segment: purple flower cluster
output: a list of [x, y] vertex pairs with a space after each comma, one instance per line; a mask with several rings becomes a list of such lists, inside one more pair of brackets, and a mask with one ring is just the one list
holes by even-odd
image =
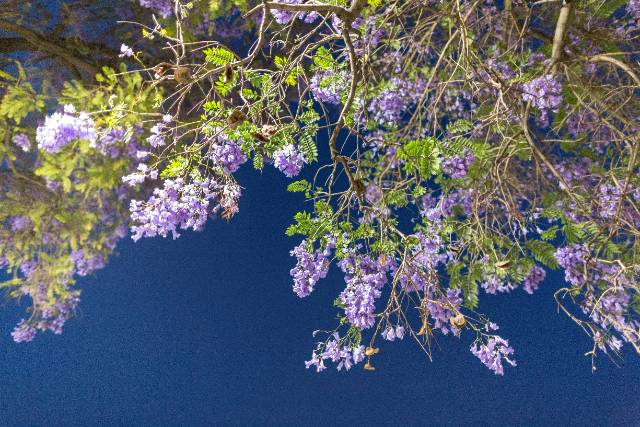
[[536, 107], [541, 110], [546, 110], [557, 111], [562, 101], [562, 84], [552, 75], [545, 75], [532, 80], [524, 84], [522, 98], [526, 102], [531, 102], [532, 106]]
[[488, 339], [487, 343], [480, 346], [478, 346], [477, 342], [471, 346], [470, 350], [483, 364], [497, 375], [504, 375], [502, 359], [513, 367], [517, 366], [515, 360], [510, 359], [514, 352], [513, 348], [509, 346], [508, 341], [498, 336], [494, 336]]
[[383, 28], [378, 27], [374, 17], [369, 17], [365, 19], [358, 16], [352, 23], [352, 27], [359, 30], [362, 36], [360, 39], [354, 40], [353, 45], [357, 55], [361, 56], [364, 52], [373, 50], [377, 46], [379, 45], [386, 32]]
[[12, 332], [11, 332], [14, 342], [19, 343], [32, 341], [36, 335], [36, 329], [31, 326], [31, 325], [27, 323], [25, 319], [22, 319], [16, 326]]
[[152, 10], [157, 13], [164, 18], [168, 17], [172, 14], [173, 6], [173, 2], [170, 0], [138, 0], [141, 6]]
[[587, 255], [586, 250], [580, 245], [576, 244], [559, 248], [555, 251], [555, 257], [559, 264], [565, 271], [565, 280], [572, 285], [579, 285], [583, 283], [585, 279], [582, 269], [584, 263]]
[[148, 178], [153, 180], [157, 179], [158, 175], [158, 171], [154, 169], [150, 169], [146, 164], [142, 163], [138, 165], [137, 171], [130, 174], [122, 177], [122, 182], [131, 187], [141, 184]]
[[134, 55], [134, 50], [133, 52], [132, 48], [125, 44], [121, 44], [119, 57], [130, 57]]
[[96, 149], [102, 154], [116, 159], [120, 153], [117, 144], [124, 141], [126, 136], [126, 129], [119, 127], [106, 130], [97, 140], [92, 142], [91, 147]]
[[370, 204], [375, 205], [379, 203], [382, 200], [383, 196], [383, 192], [381, 188], [378, 186], [373, 184], [368, 186], [365, 192], [365, 198]]
[[546, 276], [546, 272], [542, 267], [538, 266], [534, 266], [529, 273], [525, 279], [523, 283], [523, 290], [529, 294], [533, 294], [534, 291], [538, 289], [540, 283], [544, 280]]
[[416, 82], [397, 78], [393, 78], [390, 83], [390, 87], [382, 92], [370, 102], [368, 109], [374, 120], [381, 124], [393, 126], [399, 124], [405, 112], [416, 102], [418, 97], [421, 96], [425, 88], [425, 82], [421, 80], [415, 81]]
[[325, 344], [319, 343], [310, 360], [305, 362], [306, 370], [315, 365], [317, 373], [325, 370], [324, 360], [330, 359], [333, 363], [338, 362], [337, 369], [339, 371], [343, 369], [348, 370], [354, 365], [365, 359], [364, 346], [350, 347], [345, 345], [341, 345], [339, 334], [335, 332], [332, 339]]
[[232, 173], [238, 170], [240, 166], [246, 162], [247, 158], [243, 152], [242, 153], [239, 143], [226, 137], [226, 135], [221, 135], [216, 142], [211, 147], [210, 156], [216, 164], [224, 169], [228, 173]]
[[9, 222], [10, 222], [11, 231], [13, 232], [17, 232], [22, 230], [31, 225], [33, 225], [31, 221], [28, 217], [24, 216], [15, 216], [11, 218]]
[[[288, 11], [284, 10], [272, 9], [271, 13], [278, 24], [286, 24], [290, 22], [296, 14], [296, 12]], [[320, 15], [316, 12], [298, 12], [297, 18], [307, 23], [312, 23], [318, 19]], [[281, 3], [286, 4], [290, 4], [294, 5], [301, 4], [303, 0], [280, 0]]]
[[318, 250], [313, 253], [309, 251], [309, 248], [306, 240], [304, 240], [290, 252], [290, 256], [295, 256], [297, 260], [296, 266], [290, 270], [290, 274], [293, 278], [293, 291], [301, 298], [306, 297], [313, 291], [314, 287], [319, 280], [326, 277], [329, 267], [328, 257], [332, 246], [329, 246], [323, 251]]
[[454, 289], [448, 288], [446, 293], [436, 298], [430, 297], [427, 306], [430, 315], [434, 320], [434, 328], [439, 329], [445, 336], [450, 332], [459, 337], [461, 331], [450, 324], [450, 319], [458, 314], [462, 301], [459, 289]]
[[93, 120], [85, 113], [81, 113], [76, 116], [74, 106], [66, 105], [63, 112], [57, 112], [45, 118], [45, 123], [37, 128], [36, 136], [36, 140], [40, 149], [50, 153], [57, 153], [60, 149], [73, 141], [78, 139], [87, 140], [94, 144], [97, 138]]
[[599, 185], [597, 201], [600, 205], [600, 209], [599, 213], [602, 218], [607, 219], [613, 218], [617, 212], [622, 199], [622, 190], [617, 186], [610, 184]]
[[387, 282], [386, 267], [381, 262], [372, 260], [369, 256], [351, 256], [340, 261], [338, 265], [345, 274], [346, 287], [341, 293], [339, 298], [346, 307], [345, 312], [348, 321], [353, 325], [361, 329], [367, 329], [374, 325], [375, 300], [381, 296], [381, 289]]
[[290, 178], [298, 175], [303, 166], [307, 161], [303, 153], [296, 148], [293, 144], [289, 144], [276, 151], [273, 156], [275, 166], [288, 177]]
[[387, 326], [381, 335], [385, 340], [389, 341], [393, 341], [396, 339], [401, 340], [404, 338], [405, 330], [403, 326], [399, 325], [395, 327], [391, 326]]
[[492, 274], [485, 278], [485, 282], [481, 283], [481, 286], [486, 292], [488, 294], [504, 293], [509, 292], [516, 287], [508, 281], [504, 281], [500, 279], [497, 275]]
[[474, 191], [471, 189], [461, 189], [452, 191], [441, 199], [440, 206], [441, 213], [445, 216], [450, 216], [453, 214], [455, 206], [460, 206], [464, 215], [469, 215], [472, 213], [474, 198]]
[[146, 139], [150, 146], [156, 148], [165, 145], [166, 142], [163, 133], [165, 126], [164, 122], [157, 122], [150, 130], [150, 136]]
[[187, 229], [200, 230], [207, 221], [209, 204], [216, 196], [215, 192], [216, 186], [215, 182], [207, 178], [203, 181], [195, 180], [188, 184], [181, 178], [173, 180], [164, 180], [164, 188], [156, 188], [149, 200], [145, 202], [132, 199], [130, 203], [131, 218], [135, 225], [131, 227], [133, 241], [137, 241], [142, 237], [153, 237], [159, 235], [165, 238], [170, 231], [175, 239], [180, 236], [176, 229]]
[[[46, 300], [47, 289], [45, 285], [39, 285], [37, 289], [37, 295], [31, 295], [36, 303], [37, 315], [35, 319], [28, 322], [24, 319], [20, 321], [11, 334], [15, 342], [28, 342], [34, 339], [37, 330], [44, 331], [48, 330], [57, 335], [62, 333], [64, 324], [72, 315], [80, 300], [77, 295], [77, 292], [70, 292], [63, 298], [58, 299], [53, 305], [42, 301]], [[31, 292], [26, 293], [31, 294]]]
[[88, 256], [84, 249], [73, 251], [70, 255], [70, 259], [74, 264], [76, 273], [81, 276], [85, 276], [96, 270], [103, 268], [107, 264], [103, 256], [99, 254]]
[[317, 100], [324, 103], [335, 104], [339, 104], [341, 100], [340, 98], [341, 92], [345, 90], [348, 85], [346, 73], [336, 73], [326, 70], [328, 71], [320, 71], [313, 75], [310, 80], [310, 88], [312, 93]]
[[14, 144], [22, 150], [22, 151], [27, 152], [31, 149], [31, 144], [27, 135], [23, 133], [18, 133], [14, 135], [13, 140], [12, 140]]
[[471, 165], [475, 159], [474, 153], [466, 153], [461, 156], [456, 156], [443, 160], [441, 165], [444, 172], [452, 177], [452, 178], [457, 179], [463, 178], [466, 176]]

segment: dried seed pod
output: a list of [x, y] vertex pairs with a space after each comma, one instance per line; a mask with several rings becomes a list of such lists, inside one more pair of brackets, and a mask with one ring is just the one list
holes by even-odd
[[232, 64], [227, 64], [225, 68], [224, 79], [225, 83], [230, 81], [232, 80], [234, 75], [234, 71], [231, 65]]
[[278, 130], [277, 126], [271, 125], [263, 125], [260, 131], [256, 132], [252, 135], [259, 141], [265, 143], [269, 142], [271, 137], [276, 134]]
[[263, 125], [261, 129], [261, 133], [265, 135], [268, 138], [270, 138], [277, 133], [278, 129], [278, 127], [274, 125]]
[[232, 129], [236, 129], [239, 125], [247, 119], [246, 115], [240, 110], [236, 109], [231, 114], [228, 118], [227, 121], [228, 126]]
[[379, 353], [379, 348], [367, 347], [365, 350], [365, 355], [370, 357], [371, 356], [375, 354]]
[[190, 68], [182, 66], [178, 66], [175, 70], [174, 73], [174, 77], [177, 83], [182, 84], [188, 83], [191, 79], [191, 72]]
[[172, 68], [172, 65], [168, 63], [164, 62], [162, 62], [153, 67], [152, 70], [155, 74], [157, 78], [161, 77], [167, 71]]
[[504, 269], [508, 269], [512, 264], [510, 260], [503, 260], [495, 263], [495, 267], [497, 268]]
[[466, 323], [466, 319], [464, 315], [462, 313], [458, 313], [457, 315], [449, 319], [452, 326], [453, 326], [459, 329], [462, 329]]
[[365, 362], [364, 369], [366, 370], [373, 371], [375, 370], [375, 366], [374, 368], [368, 361], [366, 364]]
[[260, 132], [256, 132], [251, 135], [255, 138], [255, 139], [263, 143], [268, 143], [269, 141], [269, 139], [261, 133]]

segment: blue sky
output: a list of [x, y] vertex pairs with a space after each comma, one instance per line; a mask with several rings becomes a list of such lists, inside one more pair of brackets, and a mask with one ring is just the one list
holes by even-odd
[[430, 363], [411, 340], [383, 344], [372, 373], [358, 368], [347, 373], [328, 370], [320, 374], [303, 369], [314, 343], [312, 330], [333, 327], [336, 312], [332, 304], [344, 283], [335, 268], [310, 297], [300, 301], [292, 292], [288, 272], [294, 263], [287, 253], [299, 241], [282, 233], [302, 199], [284, 191], [286, 179], [269, 166], [261, 175], [247, 167], [239, 175], [245, 188], [240, 214], [228, 224], [220, 220], [209, 223], [203, 233], [188, 233], [176, 241], [158, 239], [121, 243], [117, 254], [105, 269], [79, 281], [83, 294], [80, 310], [61, 336], [41, 335], [32, 343], [14, 345], [9, 334], [23, 310], [9, 302], [0, 313], [0, 417], [2, 425], [224, 425], [228, 424], [273, 425], [377, 425], [381, 424], [440, 425], [635, 425], [640, 417], [640, 368], [637, 357], [627, 350], [619, 368], [605, 358], [598, 358], [598, 371], [592, 375], [590, 359], [583, 356], [590, 343], [566, 317], [557, 313], [551, 296], [560, 276], [553, 273], [533, 297], [517, 289], [513, 295], [485, 296], [479, 309], [491, 315], [515, 349], [518, 368], [506, 368], [505, 377], [496, 377], [469, 352], [471, 337], [438, 337], [434, 347], [434, 361]]

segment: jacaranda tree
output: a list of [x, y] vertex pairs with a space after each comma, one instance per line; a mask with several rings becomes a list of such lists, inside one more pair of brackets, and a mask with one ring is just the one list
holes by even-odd
[[[142, 0], [129, 6], [147, 11], [138, 20], [114, 16], [108, 25], [121, 31], [114, 54], [103, 59], [110, 67], [94, 73], [58, 54], [76, 74], [53, 91], [55, 98], [40, 99], [24, 71], [4, 72], [0, 155], [4, 155], [0, 200], [0, 263], [9, 275], [3, 286], [12, 297], [29, 296], [34, 305], [12, 333], [15, 341], [32, 341], [38, 329], [59, 332], [79, 301], [73, 278], [102, 267], [120, 238], [180, 237], [181, 230], [201, 230], [212, 216], [230, 220], [237, 214], [242, 185], [233, 174], [241, 167], [276, 168], [292, 180], [287, 191], [300, 193], [301, 206], [286, 234], [297, 239], [291, 252], [293, 290], [301, 299], [309, 296], [334, 263], [345, 275], [334, 304], [340, 315], [336, 325], [327, 325], [305, 366], [323, 370], [328, 360], [347, 370], [361, 361], [371, 371], [377, 341], [411, 338], [431, 357], [430, 342], [435, 333], [472, 336], [471, 353], [496, 374], [503, 375], [503, 362], [515, 367], [514, 351], [495, 323], [476, 310], [480, 296], [519, 291], [534, 293], [550, 269], [563, 269], [566, 283], [547, 283], [556, 288], [554, 303], [592, 340], [589, 357], [602, 352], [614, 358], [625, 344], [640, 354], [640, 253], [636, 238], [640, 233], [640, 182], [638, 153], [640, 121], [640, 0], [340, 0], [220, 1]], [[19, 31], [1, 26], [3, 30], [19, 37]]]

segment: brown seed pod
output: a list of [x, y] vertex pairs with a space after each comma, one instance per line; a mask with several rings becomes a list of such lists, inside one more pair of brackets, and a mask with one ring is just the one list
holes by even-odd
[[225, 83], [230, 81], [232, 80], [234, 75], [234, 71], [231, 65], [232, 64], [227, 64], [225, 68], [224, 79]]
[[373, 371], [375, 370], [375, 366], [374, 368], [368, 361], [364, 366], [365, 371], [366, 370]]
[[504, 269], [508, 269], [512, 264], [510, 260], [503, 260], [495, 263], [495, 267], [497, 268]]
[[227, 121], [228, 126], [232, 129], [236, 129], [239, 125], [247, 119], [246, 115], [240, 110], [236, 109], [231, 114], [228, 118]]
[[266, 137], [266, 136], [259, 132], [256, 132], [252, 134], [253, 137], [260, 142], [264, 143], [268, 143], [269, 142], [269, 138]]
[[269, 142], [272, 136], [276, 134], [278, 130], [277, 126], [271, 125], [263, 125], [260, 131], [253, 134], [254, 138], [259, 141], [265, 143]]
[[379, 348], [367, 347], [365, 350], [365, 355], [370, 357], [371, 356], [375, 354], [379, 353]]
[[168, 63], [164, 62], [162, 62], [153, 67], [152, 70], [156, 75], [158, 77], [162, 76], [167, 71], [172, 68], [172, 65]]
[[459, 329], [462, 329], [466, 323], [466, 319], [464, 315], [462, 313], [458, 313], [457, 315], [451, 318], [450, 317], [450, 321], [451, 325]]
[[261, 129], [261, 133], [265, 135], [268, 138], [270, 138], [277, 133], [278, 129], [278, 127], [274, 125], [263, 125]]
[[174, 73], [174, 77], [177, 83], [182, 84], [188, 83], [191, 79], [191, 72], [190, 68], [182, 66], [178, 66], [175, 70]]

